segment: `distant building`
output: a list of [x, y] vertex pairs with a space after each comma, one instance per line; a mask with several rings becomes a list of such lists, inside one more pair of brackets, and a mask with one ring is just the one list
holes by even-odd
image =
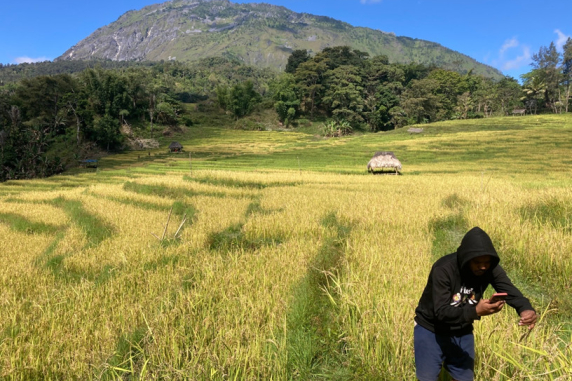
[[169, 149], [171, 153], [178, 153], [182, 152], [183, 148], [183, 147], [180, 143], [176, 142], [172, 142], [169, 146]]

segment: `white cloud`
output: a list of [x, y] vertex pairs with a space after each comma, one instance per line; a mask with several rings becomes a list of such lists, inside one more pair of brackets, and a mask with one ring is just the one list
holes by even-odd
[[14, 59], [14, 62], [18, 64], [25, 63], [31, 63], [47, 61], [51, 61], [52, 60], [48, 58], [43, 56], [41, 57], [33, 58], [26, 56], [21, 56], [23, 57], [18, 57]]
[[517, 38], [515, 37], [511, 38], [513, 39], [506, 40], [500, 49], [499, 54], [502, 57], [504, 55], [505, 51], [511, 48], [517, 47], [519, 46], [519, 42]]
[[568, 35], [566, 35], [558, 29], [557, 29], [553, 32], [556, 33], [558, 35], [558, 39], [556, 41], [556, 46], [559, 51], [563, 51], [563, 47], [567, 40], [567, 39], [571, 37]]
[[522, 54], [511, 60], [505, 61], [502, 66], [502, 70], [509, 70], [518, 69], [529, 64], [531, 57], [531, 52], [530, 47], [526, 46], [522, 46]]
[[360, 0], [360, 3], [363, 4], [373, 4], [381, 2], [383, 0]]
[[503, 71], [519, 69], [530, 64], [532, 54], [531, 53], [531, 49], [528, 45], [521, 44], [517, 37], [513, 37], [513, 38], [505, 40], [498, 52], [498, 57], [492, 60], [491, 65]]

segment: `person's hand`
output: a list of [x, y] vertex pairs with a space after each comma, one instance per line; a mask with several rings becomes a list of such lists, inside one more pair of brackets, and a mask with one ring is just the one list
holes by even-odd
[[478, 316], [485, 316], [493, 314], [499, 312], [503, 307], [505, 303], [504, 299], [496, 302], [491, 303], [489, 299], [481, 299], [478, 303], [476, 307], [476, 311]]
[[535, 311], [531, 310], [526, 310], [522, 312], [521, 311], [520, 316], [521, 318], [519, 322], [519, 326], [528, 326], [529, 330], [533, 329], [537, 320], [537, 315]]

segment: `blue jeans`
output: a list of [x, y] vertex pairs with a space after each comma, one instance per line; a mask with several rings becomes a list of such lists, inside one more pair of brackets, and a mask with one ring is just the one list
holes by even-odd
[[453, 336], [436, 334], [417, 324], [414, 329], [414, 340], [416, 371], [417, 378], [421, 381], [437, 381], [442, 365], [454, 379], [460, 381], [473, 381], [474, 377], [474, 360], [475, 356], [474, 345], [474, 338], [473, 333], [461, 336]]

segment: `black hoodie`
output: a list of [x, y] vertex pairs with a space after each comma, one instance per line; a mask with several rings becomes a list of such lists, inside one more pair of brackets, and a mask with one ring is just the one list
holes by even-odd
[[[431, 270], [427, 284], [416, 309], [415, 321], [420, 325], [429, 330], [436, 333], [454, 335], [464, 335], [473, 331], [473, 321], [479, 319], [475, 307], [490, 283], [497, 292], [506, 292], [508, 295], [506, 299], [507, 304], [514, 308], [518, 314], [526, 310], [533, 310], [530, 303], [512, 283], [499, 263], [500, 260], [489, 236], [480, 227], [474, 227], [465, 235], [457, 252], [445, 256], [436, 261]], [[470, 268], [469, 263], [472, 259], [489, 254], [492, 258], [492, 264], [485, 274], [478, 276], [474, 275]]]

